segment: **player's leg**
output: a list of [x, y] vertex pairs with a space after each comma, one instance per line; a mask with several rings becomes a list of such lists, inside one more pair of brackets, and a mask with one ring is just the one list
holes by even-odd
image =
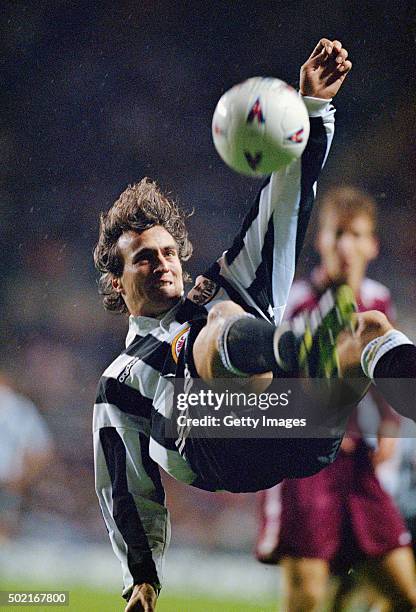
[[344, 573], [335, 580], [335, 591], [332, 598], [331, 607], [332, 612], [343, 612], [350, 609], [357, 601], [357, 594], [359, 594], [359, 588], [355, 574], [348, 572], [349, 573]]
[[391, 551], [378, 560], [368, 564], [366, 568], [366, 572], [371, 581], [373, 582], [381, 594], [385, 596], [390, 602], [390, 607], [391, 611], [404, 612], [415, 609], [416, 605], [416, 584], [415, 561], [412, 549], [409, 547], [400, 547]]
[[342, 372], [346, 375], [353, 375], [360, 368], [369, 379], [373, 380], [379, 390], [390, 404], [401, 414], [414, 420], [416, 415], [414, 403], [416, 368], [416, 346], [401, 332], [393, 328], [389, 321], [382, 313], [375, 311], [370, 311], [356, 315], [358, 325], [353, 336], [345, 336], [338, 347]]
[[341, 577], [340, 582], [330, 608], [331, 612], [351, 612], [355, 610], [374, 612], [391, 612], [390, 600], [383, 596], [375, 586], [358, 568], [354, 568], [354, 572]]
[[361, 313], [354, 314], [355, 329], [353, 334], [346, 334], [341, 337], [338, 346], [338, 351], [342, 375], [346, 377], [353, 377], [362, 374], [361, 363], [361, 357], [366, 346], [372, 341], [393, 330], [392, 326], [385, 315], [378, 311], [369, 311]]
[[285, 376], [301, 373], [307, 376], [320, 377], [330, 377], [338, 374], [337, 341], [342, 331], [350, 326], [355, 307], [354, 298], [350, 289], [344, 285], [333, 291], [329, 290], [323, 295], [317, 307], [309, 314], [276, 328], [266, 321], [255, 319], [245, 313], [242, 308], [232, 302], [224, 302], [216, 305], [211, 309], [206, 326], [201, 330], [194, 343], [193, 354], [195, 365], [199, 375], [206, 381], [211, 381], [215, 378], [236, 377], [246, 377], [273, 372], [278, 375]]
[[308, 610], [321, 609], [321, 605], [328, 600], [328, 587], [329, 565], [339, 549], [342, 541], [343, 500], [338, 492], [344, 478], [345, 466], [344, 458], [349, 464], [349, 458], [341, 455], [335, 462], [317, 474], [308, 478], [287, 479], [278, 486], [263, 492], [261, 508], [262, 526], [257, 545], [257, 557], [261, 562], [271, 564], [280, 563], [284, 580], [284, 598], [287, 605], [282, 607], [283, 610]]
[[284, 580], [285, 602], [283, 609], [289, 612], [301, 612], [318, 610], [325, 600], [328, 586], [329, 574], [329, 566], [327, 561], [321, 559], [284, 557], [281, 562]]
[[202, 329], [195, 340], [193, 350], [193, 356], [196, 368], [200, 377], [207, 381], [217, 378], [239, 377], [237, 373], [224, 364], [224, 356], [220, 354], [219, 340], [225, 329], [229, 330], [234, 323], [241, 322], [248, 322], [244, 340], [245, 341], [244, 354], [248, 355], [253, 347], [252, 342], [255, 338], [256, 346], [261, 354], [246, 366], [247, 370], [246, 375], [252, 374], [253, 378], [264, 376], [269, 379], [273, 376], [271, 372], [274, 362], [273, 341], [274, 327], [265, 321], [260, 321], [248, 316], [242, 307], [231, 301], [224, 301], [214, 306], [209, 312], [207, 323]]
[[[410, 378], [416, 376], [416, 347], [403, 333], [393, 328], [385, 315], [378, 311], [368, 311], [354, 315], [356, 322], [354, 334], [344, 336], [338, 347], [338, 351], [341, 363], [341, 370], [347, 374], [360, 363], [366, 376], [372, 379], [385, 377], [398, 378]], [[386, 355], [390, 359], [381, 359]], [[396, 355], [401, 358], [392, 359]]]
[[[186, 351], [192, 351], [193, 362], [189, 360], [189, 371], [196, 371], [200, 378], [212, 388], [233, 376], [239, 383], [244, 379], [244, 392], [263, 392], [271, 382], [272, 372], [277, 376], [285, 377], [307, 371], [324, 376], [338, 366], [334, 354], [338, 334], [350, 324], [354, 306], [350, 290], [344, 286], [325, 294], [317, 309], [304, 319], [301, 332], [294, 328], [276, 328], [268, 322], [250, 317], [234, 302], [223, 302], [213, 306], [203, 327], [194, 326]], [[346, 420], [345, 410], [341, 412], [327, 437], [315, 437], [311, 440], [280, 435], [276, 428], [276, 438], [250, 438], [244, 442], [237, 436], [217, 437], [192, 436], [192, 431], [181, 437], [181, 443], [195, 472], [210, 482], [210, 486], [237, 492], [246, 492], [268, 488], [285, 478], [298, 478], [314, 474], [333, 461], [338, 451]], [[277, 364], [282, 363], [282, 354], [288, 361], [292, 360], [294, 366], [286, 371]], [[196, 406], [191, 416], [200, 415]], [[339, 432], [334, 436], [334, 428], [339, 424]], [[244, 466], [243, 470], [236, 470], [236, 466]], [[247, 457], [256, 459], [248, 462]], [[326, 419], [326, 412], [321, 418]]]

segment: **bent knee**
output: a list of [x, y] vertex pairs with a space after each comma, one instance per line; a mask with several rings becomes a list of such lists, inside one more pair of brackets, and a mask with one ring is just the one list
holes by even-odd
[[[234, 320], [247, 316], [247, 312], [240, 306], [234, 302], [230, 301], [224, 301], [214, 306], [209, 312], [206, 325], [201, 331], [195, 341], [193, 349], [194, 362], [199, 376], [206, 381], [211, 381], [216, 378], [230, 378], [237, 379], [241, 378], [239, 373], [231, 370], [223, 359], [224, 355], [220, 351], [220, 339], [228, 323], [232, 325]], [[273, 375], [271, 371], [248, 374], [244, 375], [244, 389], [254, 393], [262, 393], [269, 385]], [[252, 370], [249, 369], [244, 371], [250, 372]]]
[[364, 313], [366, 321], [366, 326], [373, 326], [379, 329], [383, 329], [385, 327], [390, 325], [388, 320], [385, 314], [380, 311], [376, 310], [371, 310]]
[[375, 310], [365, 312], [356, 314], [358, 323], [357, 332], [363, 346], [375, 338], [383, 335], [392, 329], [393, 327], [386, 316], [382, 312]]
[[214, 378], [225, 377], [229, 376], [220, 359], [218, 348], [218, 339], [223, 329], [226, 322], [231, 318], [239, 315], [243, 316], [245, 312], [241, 306], [231, 301], [224, 301], [213, 306], [209, 312], [206, 325], [201, 331], [195, 341], [193, 351], [195, 365], [199, 376], [205, 380], [210, 380]]
[[214, 324], [222, 324], [227, 318], [232, 317], [238, 315], [244, 315], [245, 313], [244, 309], [240, 306], [231, 300], [227, 300], [214, 305], [211, 309], [208, 314], [207, 323], [208, 326]]

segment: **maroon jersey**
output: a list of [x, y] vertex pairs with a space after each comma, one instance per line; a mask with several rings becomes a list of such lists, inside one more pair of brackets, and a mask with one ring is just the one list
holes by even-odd
[[[376, 392], [372, 390], [353, 412], [348, 429], [355, 442], [349, 445], [348, 452], [341, 450], [335, 462], [317, 474], [308, 478], [288, 480], [260, 494], [260, 529], [256, 553], [259, 560], [266, 563], [275, 563], [283, 556], [318, 558], [328, 561], [334, 571], [348, 569], [356, 560], [384, 555], [397, 547], [409, 545], [410, 538], [403, 521], [391, 498], [380, 486], [371, 461], [370, 450], [375, 444], [375, 436], [366, 435], [369, 430], [375, 433], [380, 426], [388, 421], [398, 425], [399, 417]], [[391, 320], [395, 318], [389, 290], [382, 284], [367, 278], [363, 281], [357, 307], [361, 311], [376, 309], [381, 311]], [[292, 318], [303, 311], [314, 309], [321, 294], [312, 281], [318, 276], [314, 272], [311, 282], [299, 281], [293, 285], [285, 314], [286, 318]], [[372, 410], [372, 421], [369, 425], [368, 416]]]
[[[369, 393], [351, 415], [347, 429], [348, 435], [358, 438], [363, 437], [370, 447], [374, 447], [374, 436], [382, 423], [388, 421], [398, 425], [400, 418], [373, 386]], [[290, 319], [305, 311], [309, 311], [316, 307], [325, 287], [320, 290], [317, 282], [318, 272], [316, 268], [311, 275], [311, 280], [301, 280], [294, 283], [291, 289], [285, 313], [285, 318]], [[390, 292], [386, 286], [369, 278], [365, 278], [362, 283], [360, 293], [357, 299], [358, 311], [377, 310], [386, 315], [389, 320], [393, 322], [396, 318]]]
[[[390, 291], [382, 284], [369, 278], [365, 278], [362, 283], [359, 297], [357, 301], [358, 309], [361, 312], [372, 310], [378, 310], [385, 314], [393, 322], [395, 318], [395, 312], [392, 303]], [[292, 286], [285, 313], [285, 319], [292, 318], [303, 311], [312, 309], [317, 305], [322, 291], [319, 290], [314, 283], [317, 273], [313, 272], [311, 276], [311, 281], [303, 280], [296, 281]]]

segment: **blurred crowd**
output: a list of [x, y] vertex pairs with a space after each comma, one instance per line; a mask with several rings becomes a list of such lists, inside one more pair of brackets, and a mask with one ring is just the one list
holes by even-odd
[[[157, 179], [185, 206], [196, 211], [189, 224], [197, 253], [188, 267], [194, 276], [228, 246], [259, 185], [231, 173], [216, 156], [210, 137], [211, 112], [222, 92], [240, 79], [258, 74], [272, 74], [296, 84], [298, 67], [321, 35], [337, 35], [351, 51], [354, 67], [350, 82], [338, 100], [338, 135], [321, 185], [351, 181], [366, 188], [376, 196], [380, 211], [381, 255], [370, 274], [393, 289], [401, 327], [415, 338], [414, 297], [416, 293], [416, 230], [414, 176], [415, 150], [411, 134], [416, 110], [408, 58], [413, 52], [407, 4], [360, 2], [359, 17], [349, 5], [318, 16], [310, 2], [299, 11], [294, 3], [279, 4], [260, 1], [252, 11], [241, 11], [237, 3], [144, 2], [135, 3], [5, 2], [1, 28], [5, 74], [2, 91], [0, 215], [1, 341], [0, 371], [11, 388], [33, 401], [40, 416], [38, 436], [45, 442], [46, 460], [21, 491], [19, 526], [4, 525], [3, 537], [13, 537], [16, 532], [64, 537], [69, 533], [83, 541], [103, 540], [104, 529], [94, 492], [91, 438], [91, 409], [99, 375], [123, 345], [127, 320], [105, 313], [100, 303], [92, 260], [100, 210], [106, 209], [128, 183], [147, 175]], [[251, 548], [255, 528], [255, 501], [253, 496], [215, 495], [194, 491], [170, 480], [167, 485], [175, 542], [223, 548]], [[302, 257], [302, 271], [309, 271], [316, 258], [310, 242]], [[366, 20], [378, 34], [370, 40], [364, 34]], [[2, 475], [2, 496], [7, 478]], [[239, 522], [232, 520], [238, 510]]]

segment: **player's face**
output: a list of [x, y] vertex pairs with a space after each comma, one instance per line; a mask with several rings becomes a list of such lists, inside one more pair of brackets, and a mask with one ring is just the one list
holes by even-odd
[[318, 238], [318, 247], [322, 263], [331, 281], [339, 281], [346, 282], [354, 289], [358, 291], [367, 269], [369, 262], [378, 255], [378, 244], [374, 234], [374, 224], [371, 218], [364, 214], [360, 214], [350, 217], [338, 215], [330, 211], [321, 227]]
[[179, 299], [183, 292], [183, 282], [182, 269], [178, 254], [178, 247], [174, 239], [169, 232], [160, 226], [155, 226], [140, 233], [133, 231], [125, 231], [118, 240], [119, 251], [124, 261], [124, 268], [121, 277], [113, 279], [113, 286], [122, 296], [131, 315], [157, 316], [169, 310]]

